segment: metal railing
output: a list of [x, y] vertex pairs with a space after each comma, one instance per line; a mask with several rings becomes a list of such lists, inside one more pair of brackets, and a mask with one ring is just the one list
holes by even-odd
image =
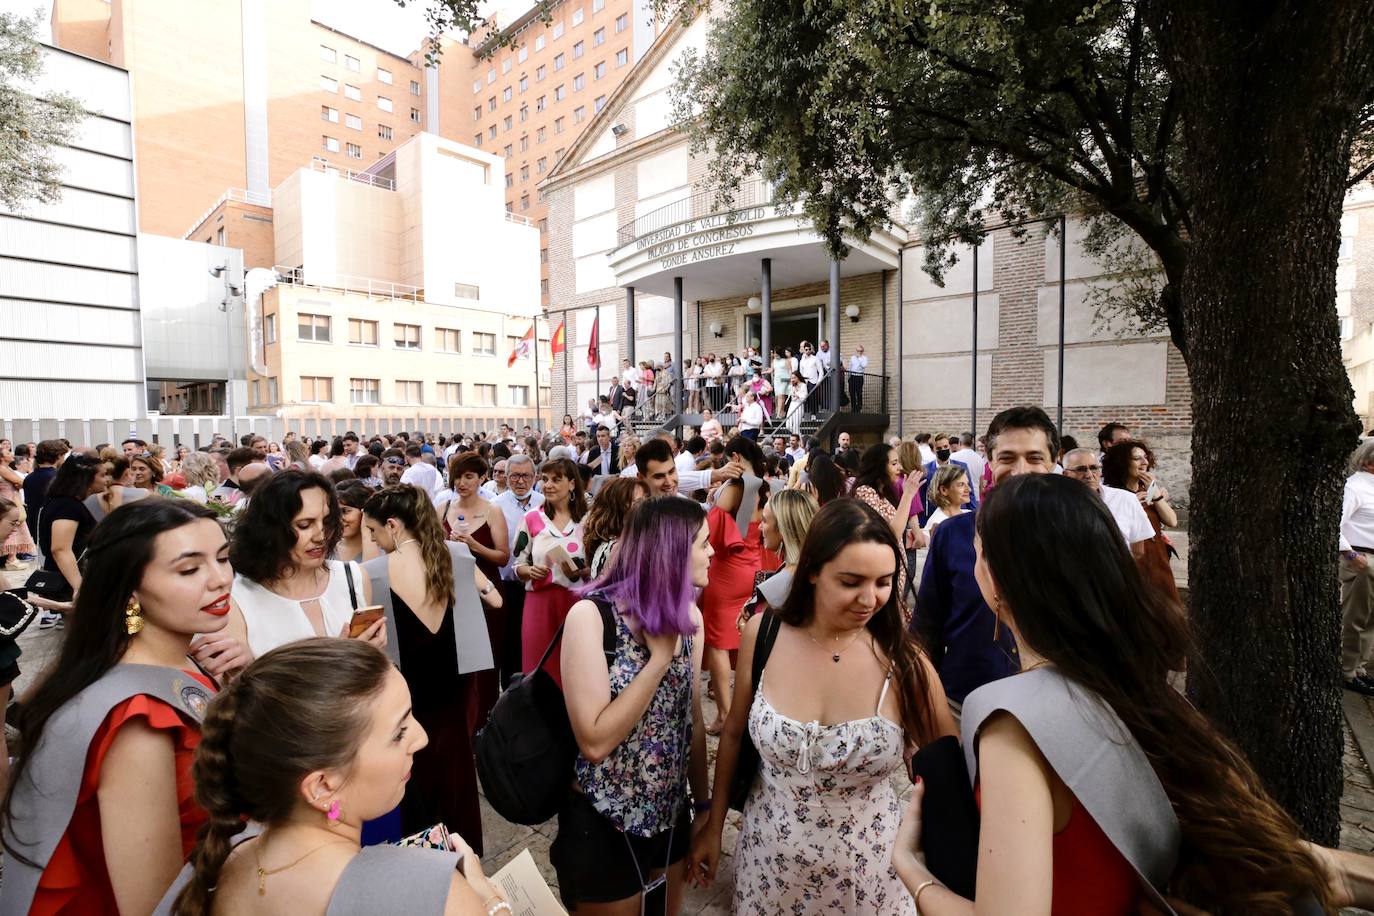
[[325, 290], [363, 294], [370, 297], [397, 299], [415, 302], [426, 302], [424, 289], [374, 278], [343, 275], [331, 275], [324, 278], [312, 277], [307, 280], [305, 268], [273, 267], [277, 275], [279, 284], [283, 284]]
[[774, 197], [774, 186], [761, 178], [742, 183], [727, 201], [722, 201], [715, 190], [697, 191], [690, 196], [655, 209], [621, 226], [617, 232], [618, 245], [622, 246], [641, 238], [657, 233], [690, 219], [709, 215], [730, 213], [747, 208], [772, 204]]
[[505, 214], [506, 221], [527, 226], [532, 226], [533, 222], [530, 218], [518, 215], [508, 210]]
[[395, 191], [395, 181], [385, 178], [366, 172], [357, 172], [345, 168], [341, 168], [321, 159], [312, 159], [310, 167], [314, 171], [332, 175], [348, 180], [385, 190]]
[[229, 188], [188, 228], [181, 238], [190, 238], [195, 231], [225, 202], [231, 201], [272, 208], [272, 196], [270, 192], [256, 192], [238, 188]]

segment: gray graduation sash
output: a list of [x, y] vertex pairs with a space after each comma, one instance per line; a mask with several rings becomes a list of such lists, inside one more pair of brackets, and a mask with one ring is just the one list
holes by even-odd
[[[329, 901], [325, 916], [373, 916], [380, 913], [405, 913], [420, 916], [443, 916], [451, 881], [459, 859], [457, 852], [381, 845], [363, 848], [348, 864], [341, 874]], [[174, 916], [173, 904], [177, 896], [190, 880], [192, 869], [188, 862], [151, 916]], [[231, 840], [234, 847], [261, 834], [261, 825], [251, 823]]]
[[779, 609], [783, 606], [790, 591], [794, 572], [784, 568], [779, 570], [756, 587], [756, 591], [770, 607]]
[[[752, 474], [744, 474], [739, 479], [744, 488], [740, 503], [735, 512], [734, 516], [739, 533], [742, 538], [747, 537], [748, 529], [759, 501], [759, 492], [763, 484], [763, 480]], [[726, 488], [722, 487], [717, 493], [717, 497]]]
[[212, 692], [184, 671], [162, 666], [119, 664], [67, 702], [48, 721], [38, 743], [32, 750], [20, 784], [14, 790], [12, 801], [13, 822], [4, 826], [5, 841], [35, 864], [30, 866], [11, 856], [6, 856], [3, 892], [0, 896], [0, 916], [21, 916], [29, 911], [41, 876], [73, 817], [91, 741], [114, 707], [135, 696], [147, 695], [166, 703], [190, 722], [199, 725]]
[[767, 481], [769, 487], [770, 495], [778, 493], [785, 489], [787, 484], [786, 480], [782, 478], [769, 478]]
[[594, 498], [608, 481], [616, 478], [619, 475], [596, 475], [591, 480], [589, 485], [588, 492]]
[[1180, 828], [1169, 799], [1150, 762], [1117, 714], [1103, 700], [1051, 668], [1041, 668], [989, 683], [969, 694], [963, 706], [961, 736], [970, 780], [977, 782], [976, 742], [984, 720], [999, 710], [1015, 715], [1058, 776], [1136, 872], [1147, 896], [1162, 912], [1173, 913], [1160, 892], [1175, 872], [1180, 841]]
[[[456, 653], [459, 674], [467, 674], [494, 668], [494, 662], [485, 617], [475, 583], [475, 560], [467, 545], [449, 540], [446, 544], [451, 555], [454, 590], [453, 610]], [[388, 555], [383, 555], [364, 563], [361, 567], [370, 580], [372, 601], [383, 607], [389, 635], [385, 651], [394, 664], [400, 665], [399, 647], [389, 574]]]

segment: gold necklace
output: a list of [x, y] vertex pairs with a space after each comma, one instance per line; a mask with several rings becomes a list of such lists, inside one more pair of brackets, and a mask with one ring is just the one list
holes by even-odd
[[324, 843], [311, 849], [301, 856], [288, 864], [274, 869], [264, 869], [261, 864], [260, 849], [255, 849], [256, 872], [258, 879], [258, 896], [265, 896], [265, 881], [266, 877], [280, 873], [295, 866], [311, 855], [328, 846], [350, 842], [342, 839], [336, 839]]
[[[865, 628], [860, 628], [859, 630], [844, 647], [833, 652], [832, 657], [832, 661], [837, 664], [841, 659], [841, 654], [854, 644], [864, 634]], [[828, 651], [807, 629], [808, 638], [824, 651]], [[838, 642], [840, 636], [835, 636], [834, 639]]]

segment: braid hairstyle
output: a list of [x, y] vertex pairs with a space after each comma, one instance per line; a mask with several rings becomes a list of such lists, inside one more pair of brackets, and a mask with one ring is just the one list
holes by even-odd
[[194, 757], [195, 801], [208, 815], [191, 856], [192, 876], [172, 907], [179, 916], [204, 916], [211, 911], [213, 891], [232, 848], [232, 838], [243, 829], [245, 817], [270, 827], [285, 823], [299, 804], [301, 779], [318, 770], [349, 770], [370, 727], [370, 701], [382, 691], [392, 666], [381, 650], [356, 640], [314, 639], [287, 644], [258, 658], [210, 702], [202, 727], [202, 737]]
[[452, 560], [438, 516], [427, 493], [415, 486], [403, 484], [385, 488], [368, 499], [363, 509], [365, 515], [383, 524], [389, 519], [395, 519], [416, 538], [420, 548], [425, 573], [427, 594], [435, 603], [447, 606], [455, 597]]

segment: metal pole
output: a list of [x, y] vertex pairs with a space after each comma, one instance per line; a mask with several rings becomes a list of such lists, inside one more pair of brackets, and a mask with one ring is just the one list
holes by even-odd
[[562, 351], [564, 367], [564, 389], [565, 413], [573, 414], [575, 424], [577, 415], [572, 413], [572, 408], [570, 403], [569, 396], [570, 355], [571, 351], [567, 343], [567, 330], [566, 326], [567, 310], [563, 309], [561, 315], [561, 322], [564, 332], [563, 350]]
[[904, 437], [904, 403], [903, 396], [904, 362], [904, 264], [906, 247], [899, 248], [899, 260], [897, 272], [898, 280], [897, 348], [896, 381], [896, 403], [898, 436]]
[[681, 429], [681, 422], [680, 418], [683, 406], [681, 394], [683, 381], [683, 327], [684, 323], [683, 306], [683, 278], [679, 276], [674, 278], [674, 348], [673, 355], [676, 371], [673, 376], [672, 390], [673, 414], [678, 417], [678, 428]]
[[1059, 218], [1060, 229], [1059, 262], [1059, 323], [1058, 356], [1057, 426], [1062, 436], [1064, 428], [1065, 341], [1066, 313], [1066, 287], [1065, 283], [1067, 238], [1066, 233], [1066, 215], [1062, 213]]
[[[887, 351], [888, 347], [887, 330], [888, 296], [886, 284], [887, 280], [887, 270], [881, 270], [880, 274], [882, 314], [881, 333], [881, 364], [882, 370], [879, 376], [880, 382], [883, 386], [879, 393], [880, 401], [880, 411], [886, 412], [887, 402], [886, 398], [887, 366]], [[852, 409], [856, 405], [850, 405]]]
[[541, 412], [538, 350], [539, 344], [538, 317], [533, 318], [533, 330], [534, 377], [535, 432], [541, 432], [539, 428], [542, 422]]
[[978, 254], [979, 246], [975, 245], [972, 250], [972, 284], [973, 288], [972, 305], [972, 373], [971, 421], [970, 430], [976, 433], [977, 429], [978, 369], [977, 363], [978, 357], [978, 289], [979, 285], [978, 268]]
[[771, 258], [763, 258], [761, 268], [761, 314], [760, 355], [764, 364], [764, 377], [769, 378], [772, 373], [772, 363], [770, 352], [772, 345], [771, 333], [772, 297]]
[[626, 353], [629, 363], [633, 367], [637, 364], [635, 348], [635, 291], [633, 286], [626, 286]]
[[834, 413], [839, 410], [841, 390], [840, 385], [840, 283], [841, 277], [840, 260], [832, 258], [830, 262], [829, 280], [828, 327], [831, 349], [830, 353], [831, 371], [829, 382], [830, 408]]

